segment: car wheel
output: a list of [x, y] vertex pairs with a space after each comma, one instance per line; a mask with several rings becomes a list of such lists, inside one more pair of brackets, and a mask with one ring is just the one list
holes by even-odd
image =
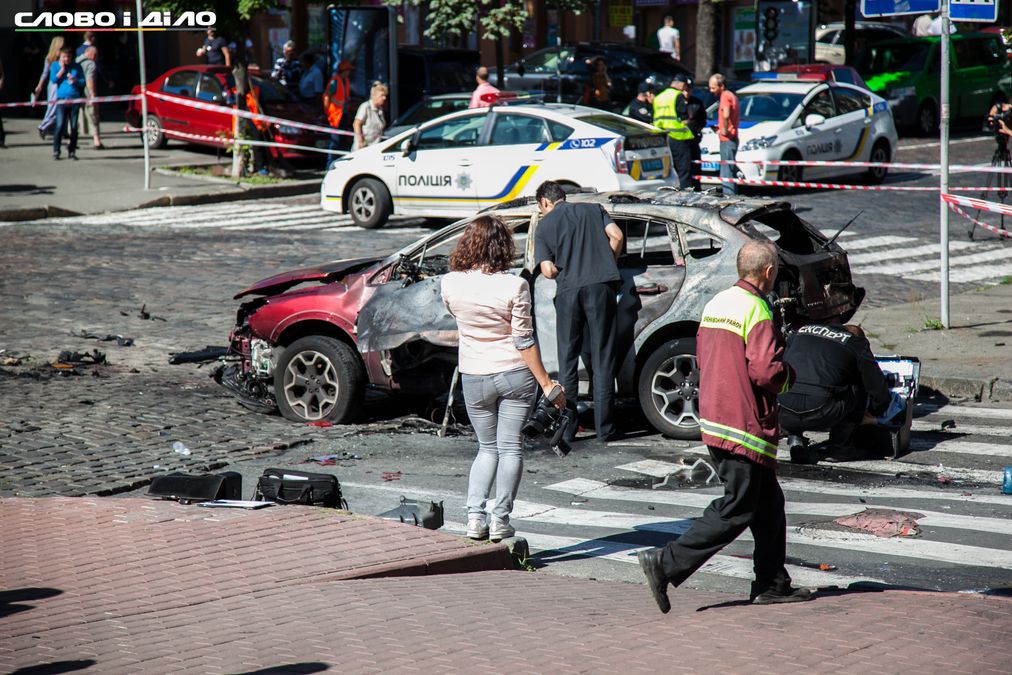
[[144, 132], [147, 137], [147, 141], [149, 148], [160, 149], [165, 147], [167, 143], [167, 139], [162, 127], [160, 119], [152, 115], [148, 115], [147, 118]]
[[389, 192], [383, 184], [377, 180], [369, 178], [358, 180], [352, 187], [349, 197], [349, 211], [355, 224], [367, 229], [381, 228], [387, 221], [393, 209]]
[[[804, 178], [804, 167], [800, 166], [781, 165], [778, 169], [778, 175], [777, 180], [783, 182], [803, 182]], [[803, 158], [795, 151], [789, 151], [782, 156], [782, 161], [797, 161]]]
[[695, 440], [700, 438], [699, 415], [698, 411], [699, 373], [696, 357], [696, 344], [694, 338], [682, 338], [665, 342], [647, 358], [639, 375], [638, 396], [642, 410], [650, 424], [664, 435], [681, 440]]
[[920, 135], [925, 136], [935, 136], [938, 131], [938, 114], [937, 107], [932, 101], [926, 101], [920, 106], [917, 117], [917, 130]]
[[300, 422], [325, 420], [340, 423], [351, 421], [357, 413], [364, 399], [365, 379], [364, 369], [355, 352], [350, 346], [334, 338], [323, 336], [308, 336], [295, 341], [285, 349], [277, 365], [274, 376], [274, 394], [280, 413], [287, 419]]
[[869, 156], [869, 163], [878, 165], [869, 168], [865, 174], [865, 183], [874, 185], [881, 184], [884, 180], [888, 172], [888, 166], [883, 166], [889, 162], [889, 145], [884, 141], [880, 140], [875, 143]]

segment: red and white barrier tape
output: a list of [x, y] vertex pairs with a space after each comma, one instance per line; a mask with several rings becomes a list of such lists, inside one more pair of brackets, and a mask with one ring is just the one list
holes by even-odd
[[[177, 138], [191, 140], [211, 142], [225, 146], [229, 145], [233, 143], [233, 138], [231, 135], [225, 136], [217, 136], [202, 135], [166, 129], [162, 129], [161, 132], [166, 135]], [[125, 124], [122, 131], [130, 133], [140, 133], [142, 129]]]
[[[743, 179], [736, 179], [726, 178], [722, 179], [711, 176], [695, 176], [694, 178], [708, 184], [718, 185], [724, 182], [728, 182], [740, 185], [774, 187], [806, 188], [817, 189], [832, 189], [866, 191], [938, 191], [939, 187], [917, 186], [867, 185], [803, 182]], [[958, 187], [951, 190], [981, 192], [1002, 189], [998, 187]]]
[[175, 96], [167, 95], [161, 92], [147, 91], [148, 95], [158, 99], [168, 101], [176, 104], [235, 117], [241, 117], [252, 120], [261, 120], [280, 125], [304, 129], [330, 135], [334, 134], [339, 135], [354, 136], [352, 132], [334, 129], [333, 127], [310, 124], [242, 110], [223, 105], [203, 103]]
[[994, 226], [983, 222], [969, 215], [953, 203], [947, 201], [947, 206], [956, 213], [962, 216], [973, 223], [977, 226], [992, 232], [1000, 236], [1008, 237], [1012, 237], [1012, 232]]
[[945, 193], [941, 193], [941, 198], [945, 203], [958, 205], [974, 209], [996, 213], [1008, 216], [1012, 216], [1012, 205], [995, 202], [969, 197], [966, 197]]
[[[347, 151], [340, 151], [295, 144], [259, 141], [251, 139], [244, 139], [240, 138], [237, 143], [244, 145], [270, 147], [276, 147], [286, 149], [297, 149], [335, 155], [347, 155]], [[165, 129], [162, 129], [162, 133], [173, 137], [190, 140], [209, 142], [226, 147], [236, 142], [233, 136], [215, 136], [201, 135]], [[123, 132], [137, 133], [143, 130], [127, 125], [123, 127]]]
[[[698, 164], [756, 164], [772, 166], [801, 166], [824, 167], [883, 167], [895, 169], [914, 169], [940, 171], [940, 165], [936, 164], [902, 163], [884, 163], [819, 160], [692, 160]], [[1012, 167], [998, 167], [987, 165], [949, 165], [950, 172], [1012, 173]]]
[[128, 101], [140, 99], [140, 95], [117, 95], [115, 96], [106, 96], [86, 98], [62, 99], [55, 99], [51, 100], [39, 99], [33, 102], [0, 103], [0, 108], [29, 107], [33, 107], [53, 105], [88, 104]]

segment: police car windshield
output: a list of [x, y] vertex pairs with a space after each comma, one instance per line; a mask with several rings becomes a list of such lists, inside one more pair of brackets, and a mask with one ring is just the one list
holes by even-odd
[[858, 64], [859, 72], [869, 75], [897, 72], [915, 72], [923, 69], [930, 50], [930, 43], [905, 42], [891, 45], [876, 45], [869, 48], [864, 52]]
[[750, 122], [781, 121], [787, 119], [803, 100], [804, 94], [780, 92], [752, 92], [752, 93], [739, 93], [740, 120]]

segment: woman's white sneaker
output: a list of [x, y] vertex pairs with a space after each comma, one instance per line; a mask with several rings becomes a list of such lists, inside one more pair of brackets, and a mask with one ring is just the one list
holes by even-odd
[[490, 531], [488, 525], [483, 521], [479, 519], [470, 519], [467, 526], [466, 535], [468, 538], [476, 540], [483, 540], [489, 537]]
[[515, 529], [510, 525], [493, 519], [491, 526], [489, 529], [489, 537], [491, 541], [496, 542], [506, 538], [514, 537], [515, 533]]

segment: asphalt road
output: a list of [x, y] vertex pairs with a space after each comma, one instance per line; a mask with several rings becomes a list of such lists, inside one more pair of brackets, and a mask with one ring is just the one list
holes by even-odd
[[[170, 470], [205, 471], [227, 466], [243, 471], [246, 497], [266, 465], [313, 470], [306, 458], [336, 455], [335, 464], [320, 469], [338, 473], [353, 511], [374, 514], [394, 507], [400, 495], [444, 501], [449, 531], [463, 527], [463, 496], [475, 442], [466, 434], [445, 439], [389, 418], [406, 411], [381, 404], [370, 407], [371, 425], [318, 429], [244, 411], [210, 381], [204, 368], [165, 365], [169, 353], [225, 343], [237, 303], [230, 296], [250, 283], [278, 271], [326, 260], [393, 250], [432, 230], [433, 224], [403, 220], [377, 232], [358, 230], [345, 219], [318, 212], [312, 198], [204, 207], [184, 207], [2, 226], [0, 268], [14, 272], [0, 276], [0, 348], [32, 356], [29, 361], [0, 369], [0, 462], [2, 495], [125, 494], [140, 490], [150, 476]], [[789, 551], [794, 579], [805, 585], [875, 583], [935, 589], [980, 591], [1012, 588], [1012, 499], [1000, 494], [1000, 469], [1011, 462], [1011, 410], [939, 400], [922, 402], [914, 436], [915, 451], [894, 464], [875, 460], [846, 466], [782, 467], [789, 506]], [[668, 441], [642, 428], [635, 407], [622, 416], [632, 438], [608, 449], [578, 445], [566, 460], [540, 448], [529, 453], [515, 523], [538, 553], [531, 562], [554, 573], [640, 582], [634, 552], [680, 532], [717, 490], [675, 479], [655, 490], [663, 476], [701, 457], [693, 444]], [[937, 283], [919, 278], [933, 270], [931, 245], [937, 244], [937, 201], [928, 193], [821, 192], [784, 196], [806, 210], [804, 216], [825, 230], [834, 230], [863, 208], [865, 213], [840, 240], [859, 259], [854, 276], [869, 289], [869, 302], [883, 305], [937, 294]], [[919, 537], [885, 538], [842, 532], [832, 518], [875, 506], [921, 514]], [[746, 592], [751, 567], [749, 542], [739, 540], [690, 582], [694, 586]], [[953, 255], [954, 268], [1012, 275], [1003, 241], [967, 241], [963, 224], [953, 220], [952, 238], [968, 244]], [[61, 350], [87, 351], [98, 347], [109, 363], [79, 368], [77, 377], [56, 373], [48, 365]], [[992, 144], [973, 140], [953, 146], [953, 163], [987, 163]], [[909, 140], [897, 159], [930, 163], [938, 148]], [[81, 330], [134, 337], [132, 348], [75, 336]], [[889, 178], [898, 185], [930, 185], [931, 176], [907, 173]], [[960, 255], [990, 255], [988, 264], [955, 262]], [[956, 431], [939, 431], [947, 418], [957, 421]], [[176, 440], [191, 450], [186, 456], [172, 450]], [[969, 288], [987, 281], [970, 279], [955, 288]], [[900, 263], [904, 272], [887, 273], [884, 266]], [[383, 480], [383, 473], [400, 471], [398, 480]]]

